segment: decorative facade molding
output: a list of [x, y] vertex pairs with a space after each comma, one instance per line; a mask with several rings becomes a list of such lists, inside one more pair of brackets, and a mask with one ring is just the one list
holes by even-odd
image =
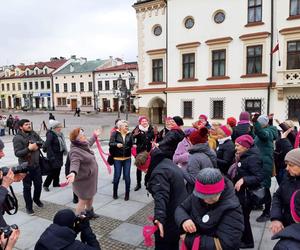
[[195, 48], [199, 47], [201, 43], [197, 41], [198, 42], [194, 42], [179, 44], [175, 46], [179, 49], [184, 49]]
[[279, 33], [283, 35], [297, 34], [300, 33], [300, 26], [295, 26], [297, 27], [285, 28], [280, 30]]
[[242, 35], [239, 37], [242, 41], [253, 40], [259, 39], [263, 39], [267, 38], [270, 34], [269, 32], [258, 32], [256, 33], [251, 33]]
[[265, 104], [266, 106], [265, 102], [265, 98], [257, 97], [245, 97], [243, 98], [242, 99], [241, 108], [241, 112], [245, 111], [246, 109], [245, 104], [247, 99], [248, 100], [260, 100], [261, 102], [261, 114], [265, 114], [266, 111]]
[[204, 42], [208, 45], [224, 44], [231, 42], [234, 39], [231, 37], [223, 37], [221, 38], [211, 39]]
[[[140, 2], [133, 5], [133, 7], [136, 11], [136, 13], [142, 13], [140, 12], [146, 13], [151, 17], [152, 15], [152, 11], [154, 11], [156, 12], [155, 15], [158, 15], [158, 11], [161, 9], [164, 9], [166, 6], [166, 4], [164, 0], [156, 0], [154, 1], [144, 2]], [[165, 12], [166, 11], [162, 11], [163, 16]]]
[[149, 50], [145, 52], [149, 55], [157, 55], [166, 54], [167, 50], [164, 48], [160, 48], [162, 49]]

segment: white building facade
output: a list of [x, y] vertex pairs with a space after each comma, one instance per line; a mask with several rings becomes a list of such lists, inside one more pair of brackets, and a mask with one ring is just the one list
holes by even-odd
[[[206, 114], [209, 118], [223, 122], [230, 116], [238, 117], [240, 112], [246, 110], [250, 112], [274, 113], [278, 119], [295, 118], [300, 91], [295, 79], [292, 85], [285, 83], [286, 74], [298, 71], [287, 69], [287, 45], [289, 41], [296, 41], [296, 51], [291, 59], [294, 68], [300, 69], [300, 57], [297, 50], [297, 39], [300, 40], [299, 31], [300, 20], [297, 5], [299, 1], [289, 0], [270, 1], [262, 0], [226, 0], [222, 1], [214, 0], [207, 0], [203, 1], [191, 0], [184, 1], [178, 0], [167, 1], [159, 0], [148, 1], [139, 1], [133, 5], [136, 10], [138, 27], [139, 79], [139, 106], [140, 113], [150, 116], [153, 123], [161, 123], [164, 116], [179, 115], [183, 117], [186, 125], [190, 125], [201, 114]], [[279, 41], [280, 50], [274, 53], [271, 68], [270, 52], [277, 42], [277, 36]], [[277, 65], [281, 56], [281, 66]], [[273, 29], [270, 21], [273, 17]], [[273, 1], [274, 13], [271, 12]], [[289, 101], [294, 107], [289, 107]]]

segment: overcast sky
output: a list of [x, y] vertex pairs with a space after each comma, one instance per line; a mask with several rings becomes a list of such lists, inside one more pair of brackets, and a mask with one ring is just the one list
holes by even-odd
[[63, 56], [68, 58], [72, 55], [77, 55], [77, 57], [86, 57], [89, 59], [95, 59], [99, 58], [104, 59], [110, 56], [120, 57], [127, 61], [137, 61], [137, 26], [135, 12], [132, 6], [135, 0], [9, 0], [0, 2], [0, 25], [1, 29], [0, 50], [0, 65], [6, 65], [24, 63], [26, 64], [38, 61], [45, 61], [52, 57], [56, 57]]

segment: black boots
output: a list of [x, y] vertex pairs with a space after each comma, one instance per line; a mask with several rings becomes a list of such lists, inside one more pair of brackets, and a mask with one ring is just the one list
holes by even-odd
[[92, 219], [96, 219], [100, 217], [99, 215], [95, 213], [93, 208], [92, 208], [89, 210], [86, 209], [86, 214], [87, 218]]
[[126, 191], [124, 200], [127, 201], [129, 200], [129, 192], [127, 192]]
[[137, 184], [135, 188], [134, 187], [134, 191], [139, 191], [137, 190], [141, 189], [141, 184]]
[[117, 188], [114, 184], [113, 191], [113, 199], [118, 199], [118, 186]]

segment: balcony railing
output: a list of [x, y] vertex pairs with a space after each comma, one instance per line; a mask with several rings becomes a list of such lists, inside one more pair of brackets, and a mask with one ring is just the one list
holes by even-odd
[[292, 70], [282, 71], [278, 72], [278, 81], [277, 86], [286, 87], [300, 87], [300, 68], [299, 70], [295, 70], [291, 71]]

